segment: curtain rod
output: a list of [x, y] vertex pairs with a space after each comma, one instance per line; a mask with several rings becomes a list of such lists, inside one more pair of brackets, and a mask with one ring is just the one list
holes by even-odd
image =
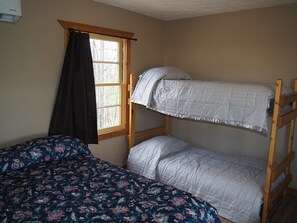
[[129, 40], [137, 41], [137, 38], [133, 38], [118, 36], [117, 35], [105, 34], [93, 32], [86, 31], [74, 29], [72, 28], [67, 29], [70, 31], [81, 32], [96, 34], [107, 36], [115, 37]]

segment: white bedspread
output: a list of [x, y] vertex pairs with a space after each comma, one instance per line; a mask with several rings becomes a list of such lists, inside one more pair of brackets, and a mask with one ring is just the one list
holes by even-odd
[[196, 148], [182, 141], [172, 137], [164, 136], [159, 136], [143, 142], [131, 149], [128, 160], [128, 169], [131, 171], [176, 187], [189, 192], [198, 198], [206, 200], [215, 207], [216, 207], [220, 215], [234, 222], [247, 223], [260, 222], [259, 216], [261, 205], [263, 201], [263, 192], [265, 183], [266, 169], [266, 162], [253, 158], [224, 154]]
[[165, 114], [177, 117], [224, 124], [246, 128], [258, 131], [267, 135], [267, 110], [269, 107], [269, 101], [273, 96], [273, 92], [271, 88], [263, 85], [222, 82], [190, 80], [169, 80], [162, 79], [163, 75], [157, 72], [153, 75], [150, 73], [145, 73], [138, 82], [132, 96], [132, 102], [140, 104], [157, 111]]

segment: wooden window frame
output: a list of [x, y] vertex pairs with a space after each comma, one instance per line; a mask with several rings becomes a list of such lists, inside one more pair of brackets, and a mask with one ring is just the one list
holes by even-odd
[[129, 114], [128, 93], [129, 78], [130, 70], [130, 48], [131, 44], [130, 40], [135, 40], [131, 37], [133, 37], [134, 33], [107, 28], [83, 24], [72, 22], [62, 20], [58, 20], [64, 29], [64, 43], [66, 48], [68, 42], [69, 36], [69, 29], [72, 29], [88, 33], [92, 33], [97, 34], [109, 36], [125, 39], [124, 44], [124, 55], [126, 55], [126, 58], [123, 58], [123, 71], [124, 75], [123, 84], [124, 91], [125, 112], [124, 125], [123, 129], [111, 132], [98, 135], [99, 141], [104, 140], [123, 135], [127, 135], [128, 133]]
[[[90, 39], [95, 39], [105, 41], [111, 41], [118, 44], [119, 48], [118, 55], [119, 61], [116, 63], [121, 66], [119, 66], [119, 72], [120, 78], [118, 83], [110, 84], [95, 84], [95, 87], [106, 86], [116, 86], [120, 87], [120, 102], [118, 106], [120, 107], [120, 124], [118, 125], [105, 128], [101, 129], [98, 130], [98, 135], [103, 135], [123, 130], [125, 129], [125, 125], [126, 109], [127, 104], [125, 102], [127, 97], [126, 94], [125, 87], [127, 87], [126, 80], [126, 75], [124, 67], [126, 55], [125, 54], [126, 40], [122, 39], [123, 38], [115, 37], [105, 36], [98, 34], [92, 34], [94, 33], [90, 34]], [[104, 62], [102, 61], [102, 63], [106, 63]], [[93, 62], [94, 64], [94, 59]]]

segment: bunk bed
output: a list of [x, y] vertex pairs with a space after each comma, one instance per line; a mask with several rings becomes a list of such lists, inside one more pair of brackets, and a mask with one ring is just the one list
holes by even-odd
[[[295, 119], [297, 115], [297, 80], [295, 80], [294, 87], [294, 92], [282, 94], [284, 91], [283, 82], [280, 78], [276, 81], [275, 92], [271, 95], [266, 87], [264, 91], [268, 91], [267, 96], [259, 103], [267, 102], [260, 113], [256, 114], [264, 116], [261, 120], [266, 121], [267, 108], [269, 108], [270, 101], [273, 97], [274, 102], [270, 109], [273, 109], [272, 121], [272, 125], [270, 133], [270, 141], [267, 161], [262, 161], [255, 159], [223, 154], [217, 160], [213, 161], [216, 154], [202, 149], [194, 148], [187, 143], [170, 136], [170, 116], [171, 112], [166, 111], [166, 108], [159, 109], [153, 106], [155, 104], [148, 101], [139, 103], [164, 114], [165, 114], [165, 126], [137, 132], [135, 130], [135, 103], [138, 103], [139, 97], [152, 98], [156, 91], [157, 86], [160, 82], [161, 90], [166, 86], [165, 80], [178, 82], [175, 75], [168, 77], [162, 73], [150, 78], [155, 79], [153, 84], [144, 84], [145, 88], [151, 88], [147, 91], [143, 90], [141, 96], [134, 97], [134, 103], [131, 99], [135, 88], [137, 76], [134, 74], [130, 74], [130, 83], [129, 87], [130, 95], [130, 105], [129, 110], [130, 120], [128, 141], [130, 150], [128, 161], [128, 168], [149, 178], [159, 180], [164, 183], [170, 183], [178, 188], [192, 193], [198, 197], [218, 199], [215, 190], [207, 190], [207, 185], [212, 186], [217, 186], [208, 184], [207, 181], [216, 181], [213, 179], [207, 180], [206, 174], [211, 170], [209, 175], [213, 175], [217, 176], [226, 175], [230, 178], [235, 173], [242, 171], [247, 175], [252, 174], [250, 182], [245, 182], [246, 185], [240, 185], [250, 188], [256, 186], [257, 193], [247, 191], [246, 197], [255, 197], [253, 202], [257, 203], [256, 217], [252, 216], [247, 218], [234, 217], [224, 213], [221, 207], [216, 207], [223, 217], [231, 221], [240, 222], [260, 222], [265, 223], [280, 199], [285, 194], [292, 177], [290, 170], [290, 164], [294, 157], [293, 142], [295, 123]], [[275, 155], [277, 135], [278, 129], [289, 124], [290, 129], [287, 150], [287, 154], [283, 161], [275, 166]], [[254, 130], [263, 134], [267, 133], [266, 125], [263, 121], [261, 125], [254, 125], [244, 122], [241, 123], [233, 120], [229, 121], [208, 118], [190, 117], [183, 114], [174, 115], [174, 117], [185, 118], [191, 118], [195, 120], [208, 121], [241, 127]], [[224, 173], [220, 175], [217, 171], [215, 167], [221, 168], [219, 161], [227, 162], [226, 160], [231, 160], [232, 165], [239, 164], [233, 171]], [[191, 175], [185, 175], [182, 169], [187, 169], [191, 172], [195, 171], [196, 165], [200, 166], [203, 161], [206, 167], [206, 171], [202, 173], [196, 172]], [[236, 195], [236, 184], [241, 183], [244, 178], [238, 177], [232, 180], [233, 191]], [[233, 198], [224, 194], [223, 199], [227, 200], [232, 206], [227, 208], [234, 208], [238, 203], [234, 202]], [[204, 176], [204, 187], [200, 193], [196, 193], [197, 188], [194, 184], [198, 186]], [[183, 73], [177, 78], [185, 82], [192, 82], [187, 75]], [[163, 105], [170, 98], [164, 97]], [[241, 212], [238, 216], [249, 214], [246, 212]], [[170, 181], [174, 174], [177, 180]], [[205, 160], [199, 157], [207, 157], [212, 157]], [[211, 196], [204, 195], [211, 191]], [[197, 178], [193, 182], [190, 178]], [[184, 181], [189, 181], [187, 186]], [[135, 142], [141, 142], [137, 146]], [[178, 164], [170, 166], [174, 162]], [[166, 159], [170, 161], [165, 164]], [[139, 166], [146, 163], [146, 166]], [[198, 165], [195, 160], [200, 162]], [[210, 166], [212, 162], [214, 166]], [[253, 169], [250, 171], [246, 169]]]
[[156, 181], [148, 179], [111, 164], [98, 158], [93, 157], [88, 147], [80, 140], [65, 136], [55, 135], [35, 139], [9, 147], [0, 149], [0, 222], [187, 222], [220, 223], [216, 209], [206, 202], [195, 198], [189, 193], [179, 190], [173, 186], [165, 185]]

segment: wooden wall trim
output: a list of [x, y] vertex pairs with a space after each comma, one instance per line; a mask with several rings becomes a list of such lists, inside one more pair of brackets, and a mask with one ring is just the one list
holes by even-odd
[[78, 23], [62, 20], [58, 20], [58, 21], [62, 26], [65, 29], [72, 29], [90, 33], [94, 33], [104, 35], [112, 36], [121, 38], [132, 39], [134, 33], [124, 31], [113, 29], [102, 27], [84, 24]]

